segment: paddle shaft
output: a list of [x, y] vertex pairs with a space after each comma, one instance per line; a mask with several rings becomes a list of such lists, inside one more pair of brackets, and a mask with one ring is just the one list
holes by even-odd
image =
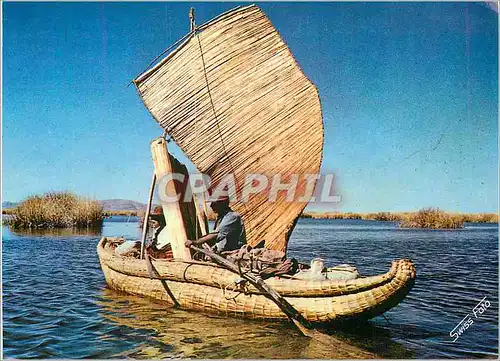
[[284, 298], [268, 285], [264, 281], [261, 277], [250, 273], [240, 273], [238, 266], [226, 259], [210, 250], [201, 248], [194, 246], [190, 246], [194, 250], [203, 253], [220, 265], [229, 270], [239, 275], [250, 283], [276, 303], [276, 304], [299, 329], [305, 336], [310, 336], [308, 328], [311, 327], [310, 323]]

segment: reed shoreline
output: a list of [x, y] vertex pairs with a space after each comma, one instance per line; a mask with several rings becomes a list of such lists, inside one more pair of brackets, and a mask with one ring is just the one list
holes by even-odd
[[[105, 210], [99, 201], [87, 199], [68, 192], [50, 192], [40, 196], [31, 196], [11, 209], [2, 209], [2, 214], [8, 215], [3, 218], [3, 223], [13, 228], [39, 229], [50, 228], [98, 227], [102, 225], [104, 219], [113, 216], [139, 217], [139, 224], [143, 224], [144, 209], [126, 210]], [[365, 213], [343, 212], [303, 212], [299, 217], [307, 219], [343, 219], [381, 221], [389, 221], [396, 222], [399, 228], [442, 229], [452, 229], [463, 228], [465, 222], [491, 223], [498, 223], [498, 214], [490, 213], [458, 213], [446, 212], [436, 207], [427, 207], [414, 212], [379, 212]], [[215, 214], [208, 210], [208, 220], [215, 220]]]
[[[342, 212], [306, 212], [301, 215], [301, 218], [324, 219], [354, 219], [363, 220], [386, 221], [391, 221], [400, 222], [418, 213], [418, 211], [413, 212], [386, 212], [364, 213]], [[443, 212], [444, 214], [459, 217], [465, 222], [486, 223], [498, 223], [498, 214], [492, 213], [469, 213], [447, 212]]]
[[[384, 221], [390, 221], [399, 222], [418, 212], [382, 212], [366, 213], [344, 212], [305, 212], [299, 216], [300, 218], [311, 219], [346, 219], [361, 220]], [[494, 213], [466, 213], [444, 212], [447, 214], [457, 216], [462, 218], [464, 222], [487, 223], [498, 223], [498, 215]], [[145, 211], [138, 210], [104, 210], [102, 214], [106, 217], [117, 216], [134, 216], [141, 217]], [[15, 208], [6, 208], [1, 210], [3, 215], [15, 215]], [[209, 220], [214, 220], [213, 216], [209, 215]]]

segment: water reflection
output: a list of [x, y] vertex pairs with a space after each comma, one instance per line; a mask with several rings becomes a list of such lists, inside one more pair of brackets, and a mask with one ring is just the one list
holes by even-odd
[[[326, 345], [303, 337], [290, 325], [247, 321], [170, 309], [153, 301], [107, 290], [96, 252], [96, 246], [101, 236], [100, 232], [87, 235], [69, 230], [58, 230], [54, 235], [17, 233], [3, 227], [2, 243], [3, 353], [8, 358], [145, 358], [176, 357], [209, 358], [370, 358], [374, 356], [388, 358], [497, 358], [498, 351], [498, 226], [476, 226], [454, 231], [401, 230], [384, 223], [346, 222], [342, 221], [300, 220], [291, 240], [289, 248], [290, 256], [305, 261], [321, 256], [329, 266], [341, 263], [356, 264], [363, 275], [386, 272], [393, 258], [411, 257], [417, 265], [418, 277], [414, 289], [402, 303], [384, 314], [390, 322], [379, 316], [366, 324], [348, 329], [331, 330], [333, 337]], [[454, 344], [448, 334], [456, 325], [486, 295], [492, 306]], [[126, 217], [104, 221], [102, 236], [123, 236], [129, 239], [139, 239], [142, 233], [136, 222], [129, 222]]]
[[90, 227], [88, 228], [63, 228], [41, 229], [10, 229], [10, 231], [13, 235], [22, 236], [47, 236], [58, 237], [81, 236], [102, 236], [102, 227]]
[[[150, 336], [145, 342], [139, 342], [136, 346], [117, 355], [117, 357], [138, 358], [168, 358], [177, 357], [200, 358], [266, 358], [270, 359], [311, 358], [319, 359], [330, 358], [342, 359], [349, 358], [372, 358], [386, 354], [387, 348], [391, 348], [391, 355], [397, 357], [412, 356], [401, 347], [391, 340], [387, 334], [378, 340], [385, 346], [371, 345], [371, 352], [362, 346], [366, 339], [356, 340], [357, 346], [351, 343], [346, 333], [337, 332], [328, 338], [327, 342], [303, 337], [292, 325], [259, 322], [214, 316], [168, 308], [161, 303], [120, 293], [106, 288], [102, 290], [101, 299], [98, 303], [101, 309], [101, 317], [120, 325], [124, 329], [134, 330], [130, 334], [122, 333], [121, 337], [136, 337], [136, 330], [141, 329], [147, 331]], [[380, 331], [369, 325], [366, 325], [371, 338]], [[394, 353], [394, 349], [399, 347], [401, 353]], [[374, 352], [382, 351], [377, 356]]]
[[102, 226], [98, 227], [72, 228], [31, 229], [16, 229], [6, 226], [2, 226], [4, 236], [27, 237], [31, 236], [40, 237], [74, 237], [87, 236], [91, 237], [112, 236], [125, 236], [128, 238], [139, 238], [141, 229], [137, 222], [138, 217], [132, 216], [111, 216], [106, 218], [106, 219]]

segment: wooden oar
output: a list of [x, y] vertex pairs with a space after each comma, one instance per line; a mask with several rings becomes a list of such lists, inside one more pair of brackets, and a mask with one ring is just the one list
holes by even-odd
[[311, 324], [285, 299], [281, 296], [258, 276], [250, 273], [240, 273], [237, 265], [215, 253], [209, 249], [203, 249], [192, 245], [191, 248], [208, 256], [215, 262], [225, 268], [239, 275], [251, 283], [255, 287], [262, 292], [276, 304], [298, 328], [304, 336], [308, 337], [323, 348], [329, 351], [336, 348], [341, 348], [348, 358], [354, 358], [371, 359], [378, 358], [376, 355], [348, 344], [331, 336], [313, 329]]
[[268, 285], [264, 281], [262, 278], [254, 274], [248, 273], [240, 273], [237, 265], [208, 249], [199, 248], [195, 246], [190, 246], [194, 250], [200, 252], [208, 256], [218, 264], [231, 271], [232, 271], [251, 283], [255, 287], [262, 292], [269, 298], [276, 303], [276, 304], [298, 328], [305, 336], [313, 337], [310, 330], [311, 326], [310, 322], [305, 319], [289, 302]]

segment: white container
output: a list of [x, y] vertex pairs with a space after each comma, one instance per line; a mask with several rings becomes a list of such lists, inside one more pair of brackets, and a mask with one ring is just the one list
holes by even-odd
[[324, 268], [324, 260], [320, 258], [313, 258], [315, 259], [311, 260], [311, 266], [310, 271], [312, 275], [320, 275], [322, 272]]

